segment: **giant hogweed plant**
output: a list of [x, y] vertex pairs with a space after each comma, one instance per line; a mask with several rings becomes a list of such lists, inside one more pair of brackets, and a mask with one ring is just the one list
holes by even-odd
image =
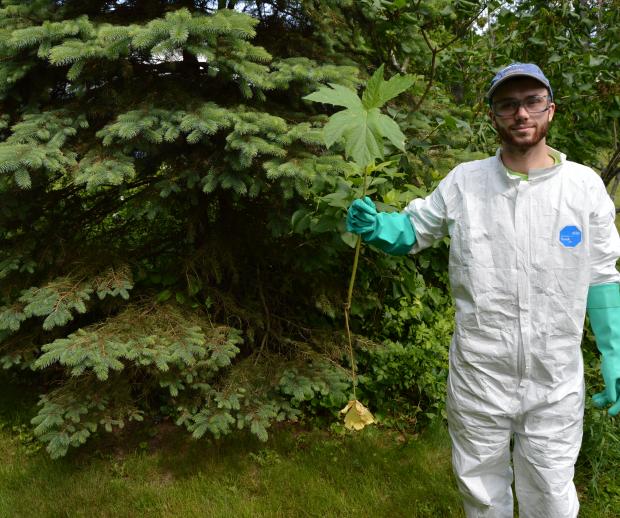
[[[368, 178], [391, 163], [384, 161], [385, 155], [384, 141], [387, 139], [397, 150], [405, 152], [405, 137], [398, 125], [392, 118], [381, 112], [381, 108], [388, 102], [412, 86], [414, 79], [409, 75], [397, 75], [386, 81], [384, 77], [384, 69], [383, 64], [368, 81], [361, 97], [353, 90], [339, 84], [330, 84], [305, 97], [307, 100], [346, 108], [331, 115], [323, 130], [325, 145], [329, 148], [339, 143], [344, 145], [345, 158], [353, 162], [362, 173], [363, 180], [360, 195], [361, 199], [366, 196], [368, 187]], [[353, 397], [341, 412], [345, 415], [345, 426], [350, 429], [361, 430], [367, 425], [375, 422], [371, 413], [357, 398], [356, 389], [357, 385], [356, 366], [349, 323], [353, 293], [361, 246], [361, 237], [357, 236], [355, 243], [355, 251], [344, 310], [344, 319], [350, 357]]]

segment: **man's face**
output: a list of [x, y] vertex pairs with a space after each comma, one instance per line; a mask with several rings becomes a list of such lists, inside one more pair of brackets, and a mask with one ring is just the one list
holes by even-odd
[[[525, 151], [536, 145], [546, 137], [549, 124], [553, 117], [555, 109], [554, 103], [549, 103], [549, 109], [540, 113], [529, 113], [524, 106], [520, 106], [514, 115], [504, 116], [498, 116], [491, 109], [489, 113], [494, 127], [497, 131], [503, 144], [521, 151]], [[491, 98], [493, 104], [511, 100], [518, 101], [523, 101], [534, 96], [549, 96], [548, 90], [539, 82], [531, 78], [523, 77], [507, 81], [496, 90]]]

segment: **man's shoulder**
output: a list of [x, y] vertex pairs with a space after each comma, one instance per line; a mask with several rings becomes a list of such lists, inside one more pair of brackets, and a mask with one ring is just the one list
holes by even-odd
[[579, 174], [596, 175], [596, 172], [591, 168], [585, 165], [575, 162], [569, 160], [565, 160], [564, 165], [566, 169], [569, 173], [575, 174]]
[[486, 183], [489, 174], [497, 168], [497, 159], [494, 157], [487, 158], [463, 162], [453, 168], [439, 184], [439, 189], [444, 199], [449, 200], [456, 196], [458, 192], [479, 190], [480, 186]]
[[577, 183], [597, 186], [602, 183], [602, 180], [598, 174], [591, 168], [585, 165], [572, 161], [566, 160], [562, 169], [562, 172], [565, 178]]
[[474, 174], [486, 174], [490, 171], [494, 170], [497, 166], [497, 159], [494, 155], [486, 158], [459, 163], [449, 174], [457, 178]]

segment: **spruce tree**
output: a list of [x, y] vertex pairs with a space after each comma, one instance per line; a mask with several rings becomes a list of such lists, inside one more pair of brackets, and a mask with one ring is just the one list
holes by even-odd
[[[314, 354], [295, 315], [307, 302], [299, 292], [312, 287], [313, 279], [304, 278], [300, 258], [290, 251], [300, 240], [290, 234], [290, 218], [312, 182], [324, 176], [330, 183], [334, 172], [350, 167], [337, 155], [320, 155], [322, 121], [301, 98], [326, 82], [356, 86], [357, 68], [316, 61], [304, 55], [273, 56], [255, 41], [258, 18], [233, 10], [234, 2], [140, 0], [123, 2], [93, 1], [3, 0], [0, 12], [0, 234], [3, 244], [0, 254], [0, 361], [4, 367], [40, 371], [41, 409], [32, 423], [53, 457], [62, 455], [100, 429], [110, 430], [162, 409], [195, 436], [220, 435], [245, 426], [263, 440], [271, 420], [297, 417], [301, 402], [321, 392], [346, 402], [346, 373], [330, 368]], [[291, 349], [287, 354], [273, 354], [273, 342]], [[303, 349], [304, 362], [294, 362]]]

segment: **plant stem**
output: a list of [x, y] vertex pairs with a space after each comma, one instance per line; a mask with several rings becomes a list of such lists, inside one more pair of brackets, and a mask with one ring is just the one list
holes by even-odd
[[[357, 380], [354, 354], [353, 350], [351, 333], [349, 324], [349, 320], [353, 289], [355, 281], [362, 241], [359, 235], [357, 239], [353, 265], [348, 287], [347, 300], [344, 307], [345, 327], [347, 335], [351, 367], [353, 391], [353, 398], [357, 401], [356, 392]], [[363, 192], [361, 198], [365, 198], [367, 187], [366, 182], [370, 166], [364, 167], [363, 184]]]
[[358, 235], [352, 271], [349, 283], [347, 301], [344, 308], [345, 323], [345, 327], [347, 335], [351, 367], [353, 394], [353, 398], [357, 400], [356, 393], [357, 380], [355, 360], [353, 350], [351, 334], [349, 323], [349, 315], [352, 299], [352, 293], [355, 280], [361, 246], [361, 236]]

